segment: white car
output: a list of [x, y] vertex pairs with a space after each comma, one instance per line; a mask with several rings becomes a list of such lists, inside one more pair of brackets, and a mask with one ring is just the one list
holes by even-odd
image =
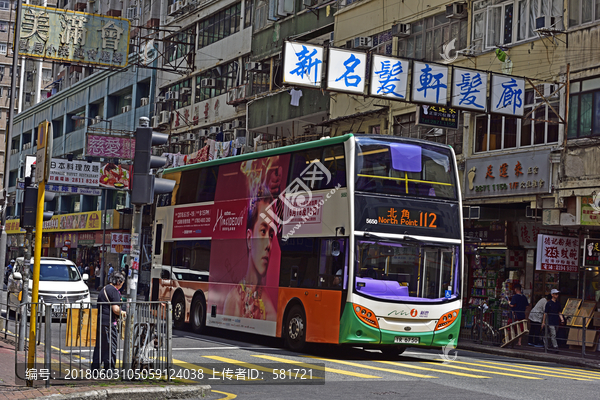
[[[42, 257], [40, 261], [40, 275], [38, 291], [39, 296], [38, 303], [52, 304], [52, 318], [65, 318], [66, 308], [80, 308], [82, 303], [90, 303], [91, 299], [89, 289], [85, 282], [88, 278], [88, 273], [81, 276], [76, 265], [68, 259], [60, 258]], [[31, 301], [33, 281], [32, 274], [34, 262], [32, 257], [29, 266], [30, 272], [25, 274], [26, 267], [23, 257], [16, 259], [16, 264], [8, 279], [9, 304], [13, 309], [20, 304], [22, 281], [24, 276], [29, 276], [28, 283], [29, 288], [27, 302]]]

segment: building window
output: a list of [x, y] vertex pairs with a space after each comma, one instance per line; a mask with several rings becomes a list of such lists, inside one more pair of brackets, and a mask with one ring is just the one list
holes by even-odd
[[193, 26], [173, 36], [167, 40], [166, 45], [167, 50], [166, 55], [168, 62], [172, 62], [180, 58], [189, 54], [193, 50], [194, 42], [195, 30], [195, 26]]
[[443, 45], [448, 43], [453, 39], [458, 39], [454, 47], [458, 50], [465, 48], [467, 43], [467, 20], [454, 20], [446, 18], [445, 13], [443, 13], [411, 23], [411, 35], [398, 41], [399, 51], [400, 56], [418, 59], [423, 59], [431, 61], [442, 60]]
[[[167, 89], [168, 91], [177, 92], [179, 93], [179, 99], [175, 103], [175, 109], [183, 108], [191, 104], [191, 100], [192, 96], [191, 91], [191, 79], [187, 79], [176, 84], [172, 86]], [[183, 89], [187, 87], [189, 89]]]
[[9, 23], [6, 21], [0, 21], [0, 32], [8, 32], [9, 27]]
[[587, 80], [571, 83], [570, 88], [569, 113], [568, 118], [569, 124], [567, 138], [574, 138], [594, 136], [600, 134], [600, 76]]
[[446, 144], [452, 146], [456, 154], [462, 154], [463, 134], [462, 112], [459, 121], [459, 129], [455, 130], [451, 129], [443, 129], [420, 125], [415, 125], [415, 113], [408, 113], [394, 117], [393, 131], [393, 135], [402, 137], [422, 139]]
[[0, 43], [0, 54], [2, 55], [6, 55], [7, 53], [7, 45], [4, 43]]
[[9, 10], [10, 8], [10, 2], [8, 1], [0, 1], [0, 10]]
[[245, 7], [244, 24], [244, 28], [249, 28], [252, 24], [253, 3], [253, 0], [244, 0], [245, 2]]
[[[196, 77], [196, 84], [195, 103], [200, 102], [220, 95], [226, 92], [232, 88], [238, 86], [238, 63], [235, 61], [216, 67], [204, 72]], [[212, 80], [210, 86], [202, 85], [204, 79], [208, 80]]]
[[42, 72], [42, 77], [43, 81], [48, 81], [52, 79], [52, 70], [48, 69], [43, 69]]
[[568, 0], [569, 14], [569, 28], [580, 25], [600, 20], [600, 0]]
[[549, 85], [546, 89], [540, 84], [539, 91], [546, 96], [546, 100], [550, 101], [552, 108], [548, 106], [534, 90], [527, 90], [525, 94], [525, 115], [530, 114], [524, 119], [493, 114], [489, 115], [480, 115], [475, 118], [475, 152], [482, 152], [525, 147], [535, 145], [541, 145], [558, 142], [558, 132], [559, 120], [557, 115], [552, 110], [558, 110], [559, 104], [558, 100], [550, 96], [554, 87]]
[[218, 41], [239, 31], [240, 27], [241, 6], [241, 2], [240, 2], [213, 15], [200, 21], [199, 24], [199, 33], [198, 48], [202, 48]]
[[473, 44], [477, 45], [479, 50], [493, 49], [499, 46], [507, 45], [537, 37], [535, 30], [541, 28], [563, 29], [563, 0], [518, 0], [502, 1], [482, 0], [473, 3], [473, 21], [472, 34]]
[[372, 37], [373, 43], [373, 47], [372, 51], [377, 54], [388, 55], [392, 55], [392, 40], [393, 38], [391, 34], [391, 30], [389, 30], [373, 36]]

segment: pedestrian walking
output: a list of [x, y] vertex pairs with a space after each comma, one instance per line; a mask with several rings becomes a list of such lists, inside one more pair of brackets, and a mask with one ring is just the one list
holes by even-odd
[[[510, 306], [513, 310], [514, 317], [514, 321], [518, 321], [525, 320], [525, 311], [529, 304], [526, 296], [521, 293], [522, 288], [520, 284], [516, 283], [514, 287], [515, 294], [512, 296]], [[521, 337], [519, 337], [517, 345], [521, 347]]]
[[[552, 346], [551, 351], [558, 353], [558, 344], [556, 339], [558, 327], [564, 319], [561, 313], [561, 306], [558, 300], [559, 292], [557, 289], [551, 289], [551, 300], [546, 303], [544, 316], [542, 321], [541, 328], [543, 330], [547, 323], [548, 332]], [[548, 347], [548, 339], [547, 335], [544, 335], [544, 342], [547, 349]]]
[[100, 266], [97, 265], [95, 269], [95, 277], [94, 284], [97, 290], [99, 289], [101, 273]]
[[123, 284], [124, 278], [122, 274], [117, 272], [111, 275], [109, 284], [104, 287], [99, 293], [97, 301], [98, 315], [96, 342], [91, 367], [97, 370], [102, 365], [104, 369], [113, 369], [115, 365], [119, 334], [118, 329], [119, 318], [124, 318], [125, 314], [120, 305], [121, 301], [121, 297], [119, 291]]
[[551, 298], [550, 294], [545, 297], [542, 297], [535, 305], [530, 312], [529, 317], [530, 324], [531, 326], [528, 339], [528, 345], [536, 347], [543, 347], [543, 343], [541, 333], [541, 324], [543, 320], [545, 308], [547, 302]]

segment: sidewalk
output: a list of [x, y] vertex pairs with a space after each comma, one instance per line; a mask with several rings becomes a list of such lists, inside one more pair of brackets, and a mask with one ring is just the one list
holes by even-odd
[[20, 383], [15, 382], [15, 345], [10, 336], [6, 341], [3, 334], [0, 338], [0, 400], [9, 399], [43, 399], [47, 398], [53, 400], [81, 398], [126, 400], [135, 399], [169, 399], [176, 398], [180, 399], [194, 397], [204, 397], [211, 392], [210, 386], [204, 385], [186, 385], [173, 383], [169, 384], [163, 381], [152, 383], [125, 382], [75, 381], [54, 380], [48, 389], [42, 381], [36, 381], [34, 388], [26, 387], [24, 382]]
[[465, 350], [503, 356], [512, 357], [544, 362], [561, 364], [571, 366], [586, 368], [600, 369], [600, 353], [591, 350], [587, 348], [586, 358], [582, 358], [581, 355], [575, 356], [574, 350], [564, 349], [560, 348], [558, 354], [550, 353], [545, 353], [544, 348], [539, 348], [528, 346], [526, 336], [523, 340], [524, 345], [504, 348], [490, 344], [482, 344], [476, 343], [467, 339], [459, 339], [457, 350]]

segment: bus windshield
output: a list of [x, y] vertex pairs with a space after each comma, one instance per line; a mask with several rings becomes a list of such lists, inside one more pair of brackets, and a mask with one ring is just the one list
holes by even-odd
[[356, 165], [356, 191], [384, 194], [439, 198], [457, 200], [457, 188], [451, 149], [432, 145], [412, 143], [404, 143], [368, 138], [357, 138]]
[[403, 301], [438, 301], [442, 299], [453, 299], [459, 297], [460, 278], [459, 259], [459, 247], [452, 245], [443, 246], [422, 242], [400, 242], [364, 240], [358, 240], [357, 245], [357, 258], [355, 274], [355, 288], [358, 293], [379, 299]]

